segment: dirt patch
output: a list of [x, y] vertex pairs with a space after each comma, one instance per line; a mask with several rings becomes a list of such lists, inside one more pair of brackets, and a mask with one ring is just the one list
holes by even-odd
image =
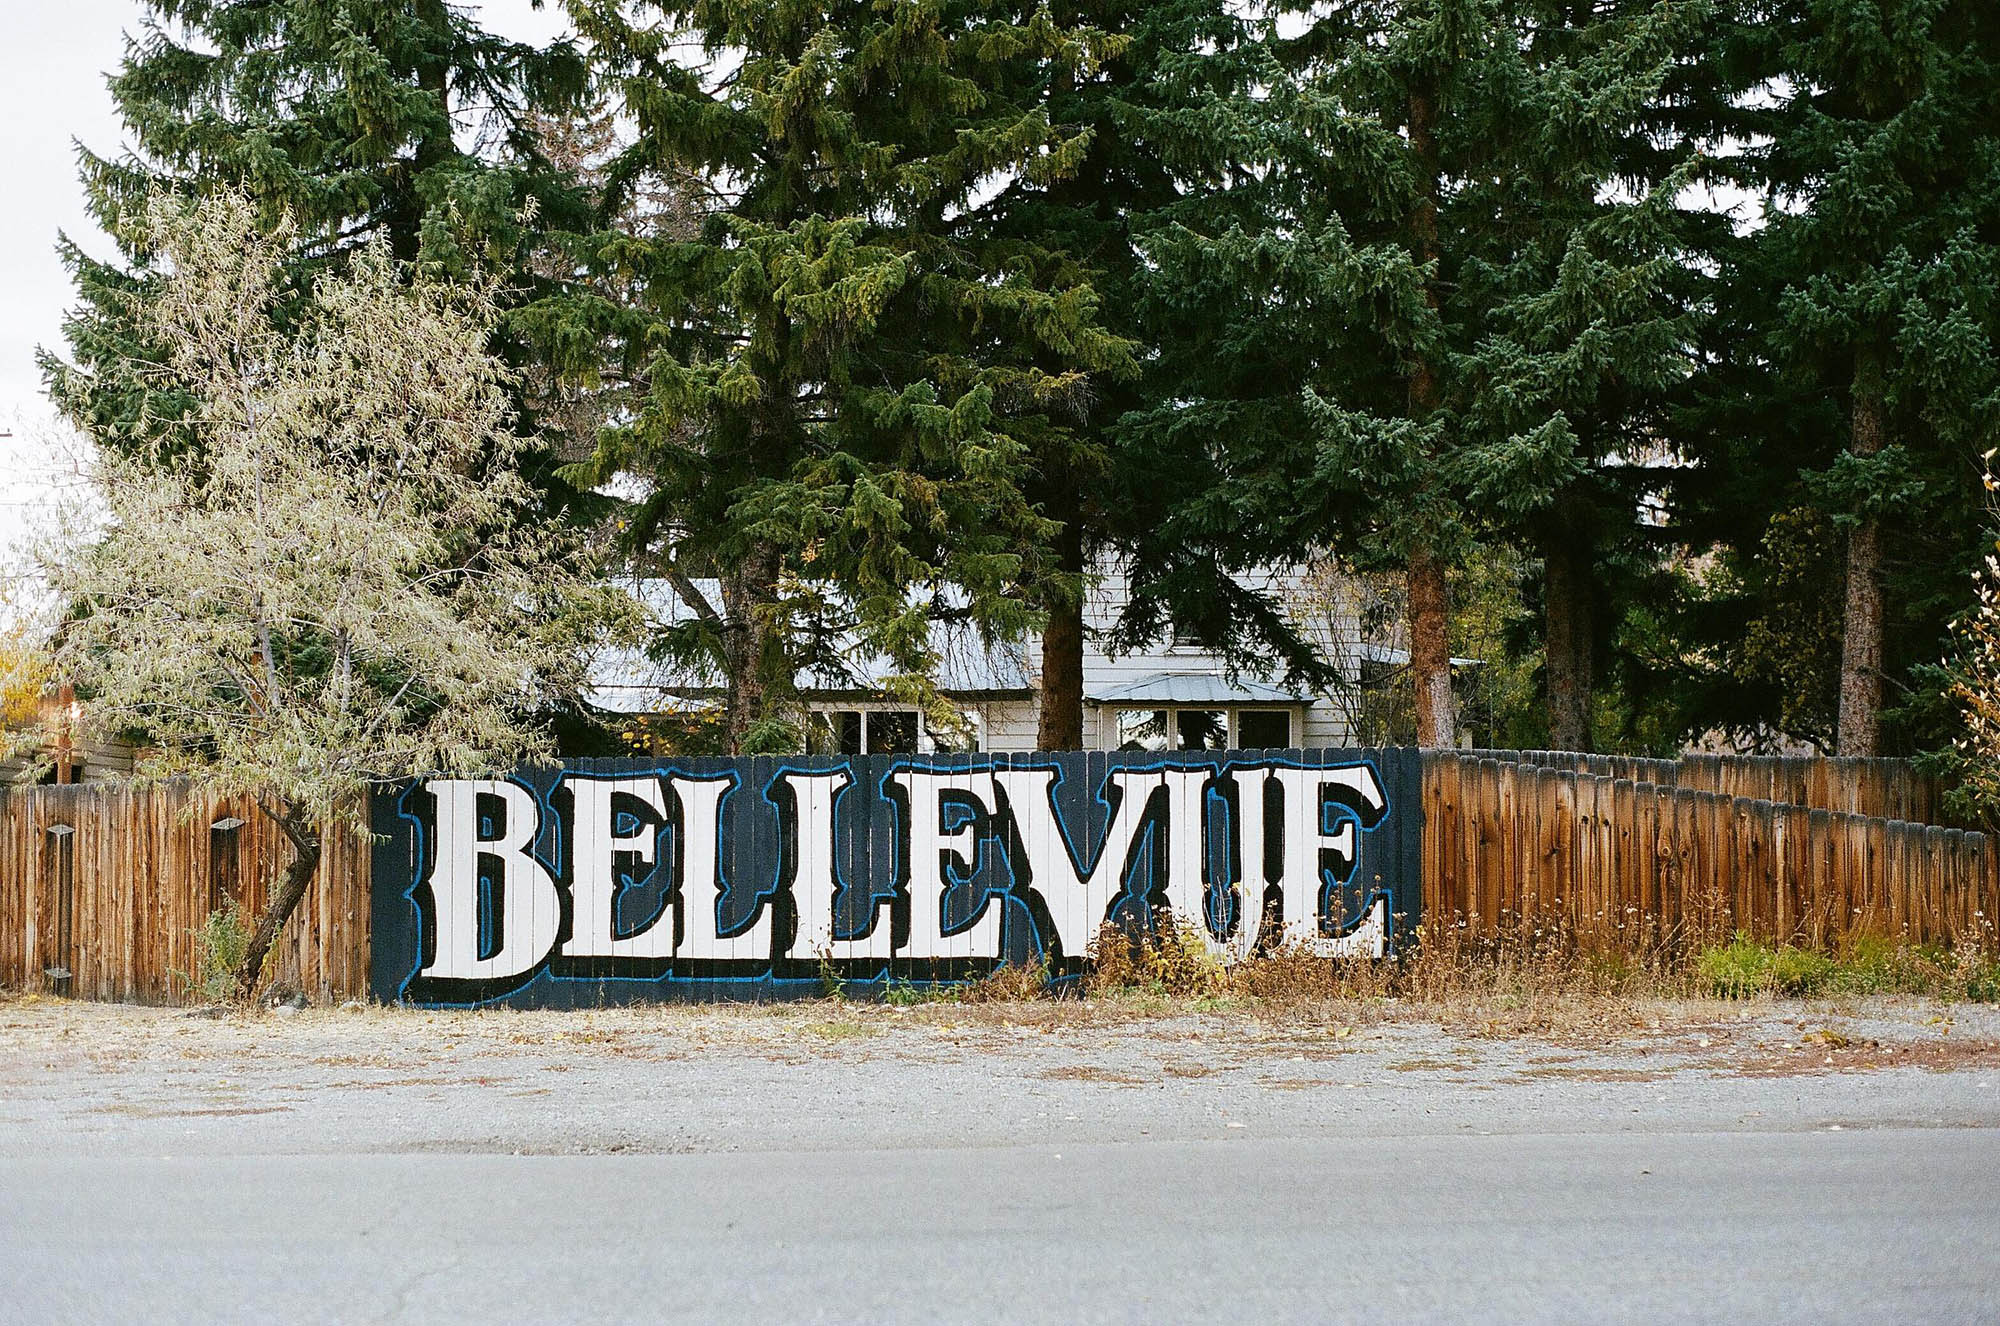
[[289, 1112], [294, 1108], [288, 1105], [192, 1108], [162, 1108], [122, 1104], [113, 1104], [95, 1108], [92, 1112], [102, 1114], [112, 1114], [141, 1119], [166, 1119], [190, 1117], [229, 1118]]
[[1520, 1069], [1509, 1075], [1506, 1081], [1520, 1083], [1538, 1080], [1559, 1080], [1580, 1082], [1619, 1083], [1650, 1082], [1668, 1080], [1674, 1076], [1673, 1072], [1665, 1070], [1612, 1068], [1577, 1065], [1545, 1065]]
[[1400, 1073], [1445, 1072], [1463, 1073], [1470, 1070], [1470, 1065], [1460, 1060], [1434, 1057], [1421, 1057], [1395, 1061], [1384, 1065], [1387, 1070]]
[[1887, 1044], [1875, 1039], [1832, 1044], [1819, 1040], [1749, 1047], [1712, 1065], [1718, 1071], [1734, 1076], [1769, 1078], [1905, 1069], [1918, 1069], [1937, 1073], [2000, 1068], [2000, 1040], [1938, 1039]]
[[1282, 1091], [1302, 1091], [1317, 1088], [1330, 1088], [1339, 1087], [1344, 1084], [1330, 1080], [1322, 1079], [1281, 1078], [1265, 1076], [1258, 1079], [1259, 1085], [1267, 1089]]
[[1152, 1079], [1133, 1074], [1090, 1065], [1066, 1065], [1061, 1067], [1043, 1070], [1034, 1074], [1036, 1078], [1048, 1081], [1076, 1081], [1102, 1083], [1126, 1086], [1143, 1086], [1151, 1084]]

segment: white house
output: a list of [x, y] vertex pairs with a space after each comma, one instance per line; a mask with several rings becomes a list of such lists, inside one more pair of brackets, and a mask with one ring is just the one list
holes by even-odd
[[[1330, 691], [1314, 692], [1271, 678], [1231, 677], [1222, 657], [1168, 640], [1134, 653], [1109, 654], [1103, 644], [1128, 599], [1128, 578], [1114, 565], [1097, 574], [1085, 602], [1084, 745], [1093, 749], [1229, 749], [1350, 746], [1360, 743], [1363, 686], [1407, 661], [1406, 651], [1363, 630], [1362, 587], [1342, 575], [1304, 571], [1269, 573], [1264, 580], [1342, 679]], [[936, 682], [966, 716], [973, 745], [960, 736], [930, 732], [915, 708], [886, 697], [876, 683], [889, 669], [858, 660], [853, 682], [833, 687], [801, 678], [799, 687], [818, 730], [814, 745], [828, 753], [893, 753], [940, 750], [1033, 751], [1038, 727], [1039, 639], [987, 648], [969, 633], [940, 626], [935, 642], [942, 660]], [[642, 714], [712, 703], [719, 697], [718, 678], [673, 675], [633, 653], [607, 656], [594, 671], [593, 703], [612, 712]], [[644, 581], [638, 594], [663, 621], [683, 620], [688, 610], [663, 581]], [[696, 582], [702, 593], [715, 596], [713, 582]]]

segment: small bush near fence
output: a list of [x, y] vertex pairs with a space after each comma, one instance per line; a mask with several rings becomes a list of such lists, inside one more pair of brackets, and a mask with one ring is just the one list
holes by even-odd
[[236, 972], [247, 952], [251, 935], [251, 926], [240, 905], [231, 898], [224, 907], [210, 913], [203, 925], [189, 932], [193, 942], [194, 970], [190, 973], [174, 969], [171, 974], [182, 987], [183, 993], [211, 1003], [227, 1000], [234, 992]]

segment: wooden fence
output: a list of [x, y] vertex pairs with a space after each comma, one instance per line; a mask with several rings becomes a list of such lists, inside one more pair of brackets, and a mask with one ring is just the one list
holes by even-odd
[[1918, 772], [1909, 761], [1883, 758], [1742, 756], [1701, 754], [1664, 759], [1557, 751], [1474, 750], [1470, 757], [1569, 770], [1577, 773], [1728, 796], [1929, 825], [1943, 823], [1943, 789], [1938, 779]]
[[[1424, 895], [1427, 916], [1459, 914], [1489, 933], [1525, 918], [1555, 918], [1583, 933], [1715, 937], [1739, 928], [1763, 937], [1823, 944], [1851, 933], [1876, 933], [1925, 941], [1975, 941], [1991, 949], [2000, 908], [2000, 873], [1988, 837], [1913, 820], [1827, 807], [1885, 807], [1910, 812], [1936, 807], [1936, 789], [1888, 761], [1635, 761], [1542, 752], [1431, 755], [1425, 764]], [[1731, 795], [1733, 787], [1768, 793], [1760, 796]]]
[[[184, 984], [173, 975], [196, 970], [192, 931], [231, 896], [253, 917], [265, 906], [269, 886], [293, 855], [288, 840], [244, 797], [228, 798], [172, 782], [139, 787], [99, 784], [0, 789], [0, 986], [111, 1000], [165, 1002], [183, 997]], [[349, 834], [329, 835], [318, 877], [271, 956], [272, 976], [321, 1001], [366, 995], [369, 963], [369, 848]]]
[[[1939, 802], [1936, 786], [1893, 761], [1690, 759], [1650, 761], [1544, 752], [1427, 755], [1423, 765], [1422, 891], [1426, 916], [1465, 915], [1488, 933], [1524, 918], [1555, 917], [1583, 932], [1720, 936], [1734, 929], [1821, 945], [1857, 931], [1994, 946], [2000, 907], [2000, 856], [1986, 835], [1928, 824]], [[0, 986], [114, 1000], [169, 1001], [184, 995], [175, 974], [196, 968], [192, 931], [228, 897], [255, 915], [290, 855], [289, 843], [249, 802], [167, 783], [138, 788], [104, 784], [0, 789]], [[332, 835], [319, 875], [273, 956], [274, 977], [322, 1001], [367, 994], [370, 962], [370, 853], [366, 842]]]

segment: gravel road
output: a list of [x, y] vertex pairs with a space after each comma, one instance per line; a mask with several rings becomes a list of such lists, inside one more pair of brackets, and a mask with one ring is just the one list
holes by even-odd
[[561, 1316], [610, 1320], [1615, 1320], [2000, 1319], [2000, 1014], [1915, 1001], [1608, 1007], [1537, 1036], [1423, 1022], [1387, 1006], [1166, 1016], [1060, 1006], [664, 1008], [576, 1013], [338, 1011], [193, 1017], [174, 1011], [18, 1000], [0, 1003], [0, 1286], [0, 1319], [422, 1321]]

